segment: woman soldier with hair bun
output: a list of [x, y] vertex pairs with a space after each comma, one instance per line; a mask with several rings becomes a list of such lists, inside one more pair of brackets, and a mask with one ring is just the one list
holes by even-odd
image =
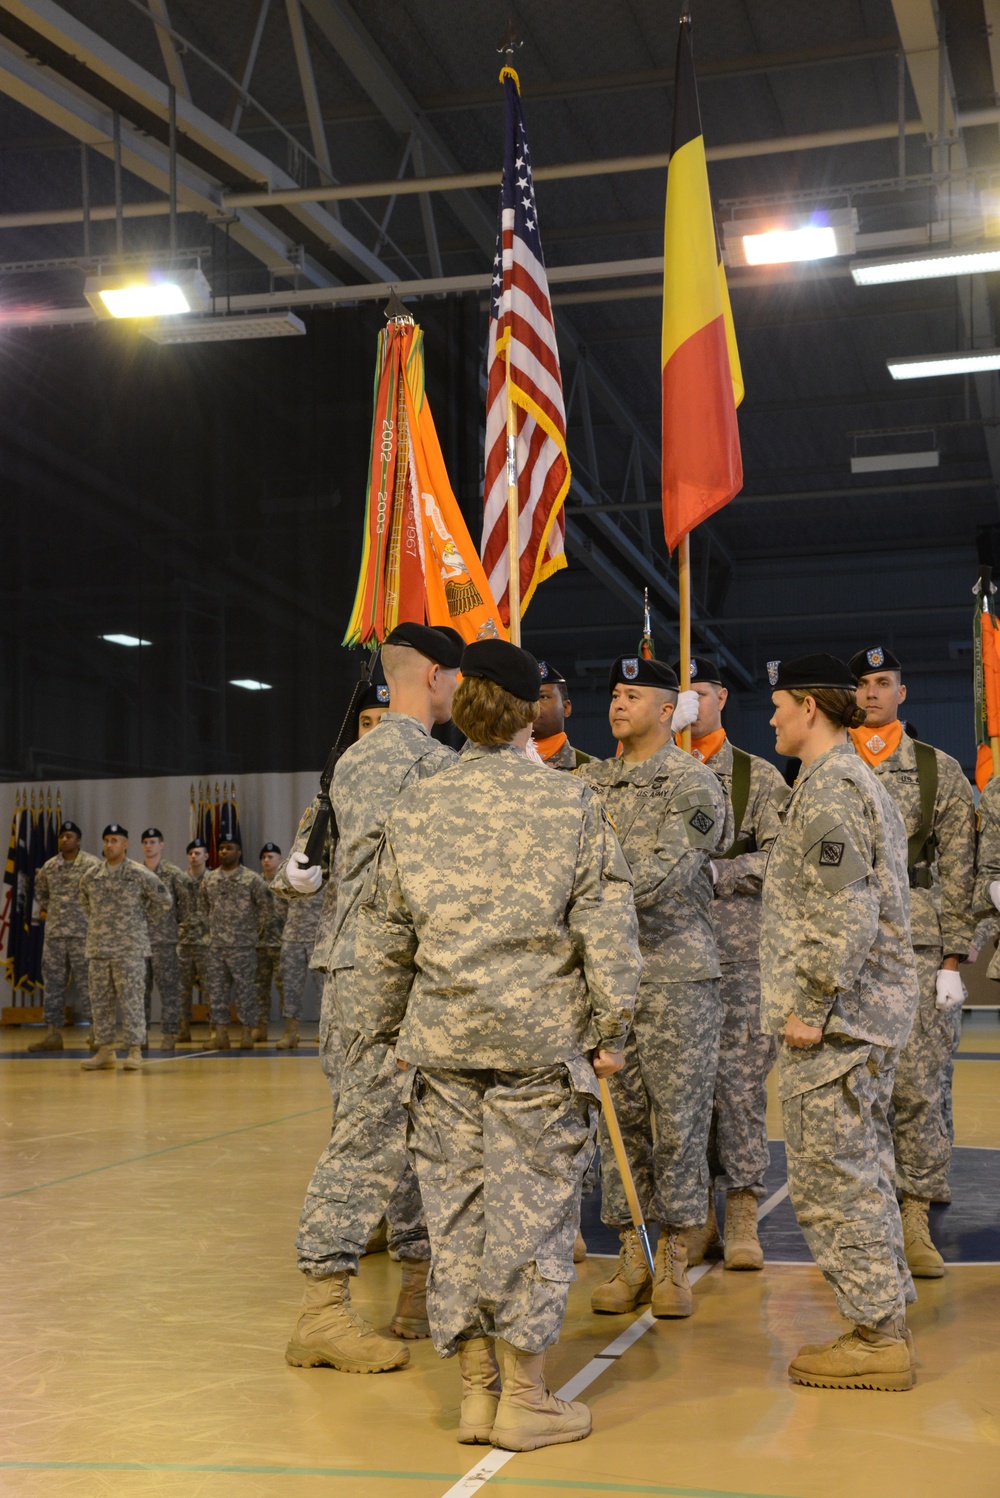
[[903, 1390], [913, 1387], [913, 1354], [904, 1309], [916, 1297], [905, 1260], [887, 1116], [896, 1060], [913, 1024], [919, 987], [910, 939], [906, 831], [897, 807], [847, 741], [847, 729], [861, 722], [852, 672], [832, 655], [768, 663], [777, 753], [801, 759], [802, 768], [769, 858], [764, 885], [761, 948], [762, 1028], [779, 1036], [778, 1077], [786, 1144], [789, 1193], [807, 1243], [853, 1329], [829, 1344], [802, 1348], [788, 1369], [796, 1383], [822, 1387]]

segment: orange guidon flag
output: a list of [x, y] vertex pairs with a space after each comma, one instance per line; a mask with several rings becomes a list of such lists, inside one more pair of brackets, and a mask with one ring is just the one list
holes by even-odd
[[666, 195], [662, 340], [662, 500], [665, 535], [670, 550], [698, 524], [729, 502], [742, 486], [743, 475], [736, 409], [743, 397], [743, 385], [722, 258], [712, 210], [691, 45], [691, 18], [681, 19], [676, 64], [674, 112]]

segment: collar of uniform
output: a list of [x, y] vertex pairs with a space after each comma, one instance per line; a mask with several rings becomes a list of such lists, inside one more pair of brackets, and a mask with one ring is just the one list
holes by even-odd
[[[702, 763], [706, 763], [715, 758], [726, 742], [726, 735], [725, 728], [721, 728], [697, 740], [692, 739], [690, 751], [692, 757]], [[683, 748], [680, 734], [676, 734], [673, 739], [678, 748]]]
[[568, 741], [568, 736], [565, 731], [561, 731], [556, 734], [543, 738], [534, 740], [535, 747], [542, 759], [546, 761], [559, 752]]
[[671, 762], [679, 760], [685, 763], [690, 762], [690, 756], [676, 746], [672, 741], [668, 742], [646, 759], [637, 763], [630, 763], [622, 757], [613, 762], [619, 770], [615, 780], [619, 783], [624, 781], [637, 785], [649, 785], [656, 779], [669, 773], [676, 766]]
[[846, 742], [834, 745], [814, 760], [809, 767], [801, 772], [796, 784], [797, 790], [820, 768], [837, 756], [848, 756], [855, 757], [855, 751], [849, 738]]
[[507, 743], [499, 745], [481, 745], [467, 742], [463, 748], [460, 756], [463, 761], [473, 760], [501, 754], [508, 754], [513, 755], [525, 761], [527, 757], [524, 752], [511, 743]]
[[393, 722], [414, 724], [424, 735], [431, 736], [430, 732], [422, 722], [413, 715], [396, 712], [387, 708], [383, 713], [380, 723]]

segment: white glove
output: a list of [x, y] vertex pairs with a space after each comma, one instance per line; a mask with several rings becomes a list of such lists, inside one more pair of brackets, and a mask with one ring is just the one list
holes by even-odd
[[1000, 911], [1000, 880], [995, 880], [990, 883], [989, 890], [989, 895], [995, 907]]
[[936, 975], [936, 1008], [943, 1010], [948, 1010], [961, 1006], [967, 997], [967, 992], [959, 972], [945, 969], [940, 969]]
[[710, 859], [709, 866], [713, 887], [713, 888], [717, 885], [719, 876], [719, 871], [715, 862]]
[[293, 852], [289, 856], [286, 868], [286, 875], [293, 889], [300, 894], [307, 895], [317, 893], [322, 882], [322, 867], [308, 864], [305, 852]]
[[524, 751], [526, 757], [531, 761], [544, 766], [545, 762], [539, 752], [533, 738], [529, 738]]
[[699, 704], [699, 696], [694, 690], [680, 691], [671, 718], [671, 728], [673, 732], [679, 732], [695, 723], [698, 716]]

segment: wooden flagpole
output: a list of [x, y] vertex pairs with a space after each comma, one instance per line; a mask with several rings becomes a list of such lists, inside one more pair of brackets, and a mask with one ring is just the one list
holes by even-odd
[[508, 538], [507, 545], [509, 576], [508, 592], [509, 636], [511, 643], [519, 646], [521, 637], [520, 628], [521, 603], [520, 576], [518, 482], [516, 448], [516, 409], [511, 397], [510, 349], [508, 344], [505, 368], [507, 452], [507, 524]]
[[[679, 634], [680, 666], [679, 686], [681, 691], [690, 690], [691, 633], [690, 534], [685, 534], [678, 545]], [[689, 725], [681, 732], [681, 747], [688, 753], [691, 748], [691, 730]]]

